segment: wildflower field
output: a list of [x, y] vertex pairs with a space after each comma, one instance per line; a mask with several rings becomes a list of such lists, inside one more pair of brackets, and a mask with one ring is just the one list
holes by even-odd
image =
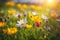
[[60, 10], [59, 13], [55, 11], [52, 11], [51, 9], [43, 7], [39, 5], [31, 4], [26, 4], [16, 3], [12, 1], [8, 1], [10, 2], [7, 2], [3, 5], [0, 7], [0, 40], [60, 40], [60, 18], [59, 20], [60, 16]]

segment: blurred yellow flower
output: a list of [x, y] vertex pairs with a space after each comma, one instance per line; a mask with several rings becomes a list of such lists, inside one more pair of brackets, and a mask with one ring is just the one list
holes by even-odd
[[29, 18], [33, 16], [30, 12], [29, 14]]
[[26, 28], [28, 29], [32, 27], [32, 25], [26, 24]]
[[42, 22], [42, 18], [39, 16], [34, 16], [34, 21], [37, 22]]
[[34, 21], [34, 17], [30, 12], [29, 14], [29, 18], [33, 21]]
[[29, 6], [33, 9], [36, 9], [36, 6], [34, 5]]
[[15, 28], [9, 28], [5, 30], [4, 28], [3, 31], [3, 32], [9, 34], [7, 35], [15, 34], [17, 32], [17, 28], [13, 27]]
[[37, 22], [42, 22], [42, 18], [39, 16], [35, 16], [30, 13], [29, 12], [29, 17], [32, 21]]
[[40, 6], [36, 6], [36, 10], [41, 10], [42, 8]]
[[17, 4], [17, 7], [20, 8], [23, 6], [21, 4]]
[[0, 22], [0, 27], [4, 27], [5, 26], [5, 22]]
[[13, 15], [17, 12], [14, 10], [8, 10], [8, 12], [9, 14]]
[[15, 3], [12, 1], [8, 1], [10, 2], [6, 2], [6, 5], [11, 6], [15, 6]]
[[24, 5], [23, 3], [22, 8], [27, 9], [28, 7], [25, 3]]

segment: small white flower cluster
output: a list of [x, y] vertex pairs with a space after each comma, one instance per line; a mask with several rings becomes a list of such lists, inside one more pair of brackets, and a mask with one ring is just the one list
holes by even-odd
[[16, 22], [18, 23], [16, 25], [21, 28], [24, 27], [25, 27], [25, 26], [27, 22], [26, 18], [21, 20]]

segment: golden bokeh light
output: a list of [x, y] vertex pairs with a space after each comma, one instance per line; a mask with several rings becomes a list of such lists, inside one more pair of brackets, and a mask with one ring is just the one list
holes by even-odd
[[48, 7], [56, 7], [57, 3], [57, 0], [46, 0], [44, 5]]

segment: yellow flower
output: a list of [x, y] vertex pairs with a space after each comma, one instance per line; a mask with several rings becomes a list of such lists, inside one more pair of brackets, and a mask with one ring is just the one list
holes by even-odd
[[40, 16], [35, 16], [34, 19], [35, 22], [42, 22], [42, 20]]
[[32, 21], [37, 22], [42, 22], [42, 18], [39, 16], [35, 16], [30, 13], [29, 12], [29, 17]]
[[22, 7], [25, 9], [29, 8], [28, 7], [25, 3]]
[[33, 9], [36, 9], [36, 6], [34, 5], [29, 6]]
[[40, 6], [36, 6], [36, 10], [41, 10], [42, 8]]
[[29, 14], [29, 18], [33, 16], [30, 12]]
[[32, 25], [26, 24], [26, 28], [28, 29], [32, 27]]
[[0, 27], [4, 27], [5, 26], [5, 22], [0, 22]]
[[17, 32], [17, 28], [8, 28], [7, 30], [7, 34], [15, 34]]
[[6, 2], [6, 5], [10, 6], [14, 6], [16, 4], [12, 1], [8, 1], [10, 2]]
[[20, 8], [21, 8], [22, 5], [21, 4], [17, 4], [17, 7]]
[[8, 10], [8, 12], [9, 14], [13, 15], [17, 12], [14, 10]]
[[15, 28], [9, 28], [5, 30], [4, 28], [3, 32], [9, 34], [7, 35], [15, 34], [17, 32], [17, 28], [13, 27]]
[[33, 21], [34, 21], [34, 17], [30, 12], [29, 14], [29, 18]]

